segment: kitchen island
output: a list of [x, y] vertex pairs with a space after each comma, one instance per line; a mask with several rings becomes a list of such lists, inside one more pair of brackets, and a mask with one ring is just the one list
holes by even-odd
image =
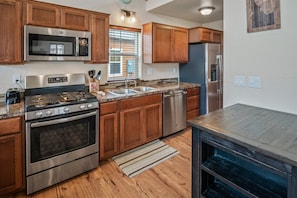
[[297, 197], [297, 116], [291, 114], [250, 106], [239, 104], [231, 106], [188, 121], [192, 128], [192, 197]]

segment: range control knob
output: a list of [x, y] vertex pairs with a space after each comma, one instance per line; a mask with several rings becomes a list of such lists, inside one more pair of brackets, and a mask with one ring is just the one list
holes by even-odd
[[78, 107], [82, 110], [86, 109], [86, 106], [85, 105], [81, 105]]
[[92, 108], [93, 106], [93, 104], [91, 103], [87, 105], [88, 108]]
[[68, 107], [64, 107], [63, 110], [65, 113], [69, 112], [70, 110], [70, 108]]
[[48, 110], [47, 110], [45, 114], [48, 116], [52, 115], [52, 111]]
[[37, 118], [41, 118], [43, 115], [44, 114], [40, 111], [39, 111], [35, 113], [35, 115]]

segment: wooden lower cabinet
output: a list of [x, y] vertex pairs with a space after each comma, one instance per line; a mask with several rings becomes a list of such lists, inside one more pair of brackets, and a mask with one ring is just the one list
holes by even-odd
[[158, 103], [158, 104], [149, 105], [143, 109], [144, 111], [144, 116], [145, 120], [144, 121], [144, 127], [145, 141], [147, 142], [160, 138], [162, 135], [162, 104]]
[[109, 158], [113, 156], [119, 152], [119, 135], [118, 119], [119, 115], [118, 110], [118, 103], [116, 100], [115, 102], [111, 102], [103, 103], [100, 104], [100, 117], [99, 124], [100, 122], [99, 149], [99, 158], [100, 160]]
[[162, 136], [162, 94], [155, 94], [151, 95], [134, 98], [127, 99], [121, 101], [120, 126], [120, 150], [125, 151], [138, 146], [159, 138]]
[[187, 91], [187, 120], [194, 119], [192, 118], [196, 117], [200, 115], [200, 88], [198, 87], [194, 88], [189, 88]]
[[0, 196], [15, 192], [24, 188], [24, 153], [23, 144], [24, 146], [23, 139], [24, 139], [23, 134], [23, 117], [14, 117], [16, 118], [11, 118], [0, 120], [0, 180]]
[[100, 141], [99, 147], [100, 153], [100, 160], [109, 158], [119, 153], [123, 152], [159, 138], [162, 137], [162, 94], [155, 94], [153, 95], [143, 96], [125, 99], [118, 101], [108, 102], [100, 104], [100, 133], [99, 137]]
[[121, 151], [125, 151], [133, 148], [137, 146], [142, 144], [144, 142], [144, 138], [143, 121], [143, 112], [141, 107], [137, 108], [136, 108], [124, 110], [120, 112], [120, 149]]

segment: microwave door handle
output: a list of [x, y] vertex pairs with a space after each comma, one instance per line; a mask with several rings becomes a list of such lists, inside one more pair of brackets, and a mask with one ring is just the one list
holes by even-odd
[[72, 117], [64, 118], [53, 120], [41, 122], [32, 123], [31, 126], [33, 128], [47, 126], [61, 123], [73, 121], [89, 117], [96, 115], [96, 110], [95, 112], [91, 112], [86, 114], [74, 116]]
[[75, 56], [79, 56], [79, 45], [80, 45], [79, 41], [79, 37], [76, 37], [76, 41], [75, 50]]

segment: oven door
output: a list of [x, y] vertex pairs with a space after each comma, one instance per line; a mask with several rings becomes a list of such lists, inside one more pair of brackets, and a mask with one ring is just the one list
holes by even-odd
[[27, 176], [75, 160], [98, 152], [98, 110], [93, 111], [82, 112], [66, 116], [48, 119], [28, 121], [26, 123], [26, 174]]

